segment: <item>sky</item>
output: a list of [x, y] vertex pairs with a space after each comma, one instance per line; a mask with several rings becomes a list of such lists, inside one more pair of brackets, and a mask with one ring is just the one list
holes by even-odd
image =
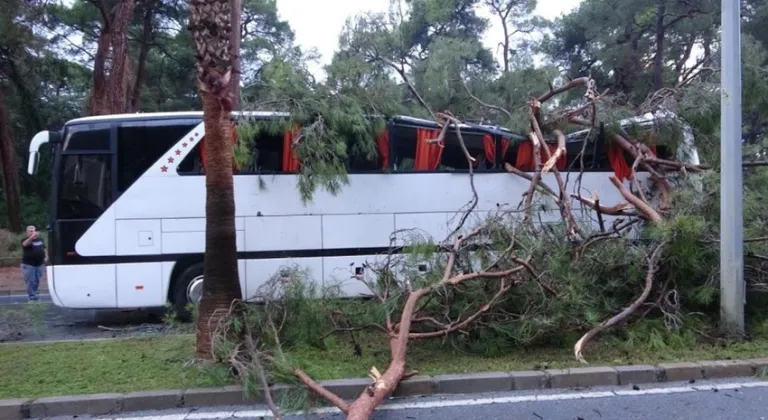
[[[317, 76], [323, 77], [321, 67], [329, 63], [338, 44], [338, 38], [347, 18], [363, 12], [386, 12], [390, 0], [332, 0], [328, 1], [308, 0], [277, 0], [278, 13], [281, 19], [288, 21], [295, 34], [297, 43], [304, 49], [315, 47], [321, 55], [321, 63], [311, 66], [310, 70]], [[581, 0], [539, 0], [536, 14], [546, 18], [552, 19], [570, 11], [579, 4]], [[485, 36], [484, 43], [495, 52], [498, 43], [503, 37], [501, 26], [491, 19], [490, 27]], [[481, 16], [489, 18], [490, 14], [486, 9], [481, 7]]]

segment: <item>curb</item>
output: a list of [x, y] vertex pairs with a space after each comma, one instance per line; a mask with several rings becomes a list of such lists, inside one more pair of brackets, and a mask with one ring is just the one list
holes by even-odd
[[[19, 296], [27, 297], [27, 292], [23, 289], [5, 289], [0, 291], [0, 297]], [[45, 296], [49, 295], [48, 290], [46, 289], [40, 288], [39, 292], [39, 296]]]
[[[580, 388], [600, 386], [618, 386], [721, 378], [754, 376], [763, 373], [768, 367], [768, 358], [742, 360], [721, 360], [609, 367], [588, 367], [531, 371], [491, 372], [429, 376], [418, 375], [401, 382], [392, 395], [396, 397], [441, 394], [466, 394], [523, 390]], [[146, 391], [123, 394], [115, 393], [52, 397], [36, 399], [18, 399], [0, 400], [0, 419], [15, 420], [33, 418], [74, 415], [111, 415], [136, 411], [264, 403], [262, 395], [252, 399], [245, 398], [242, 386], [227, 386], [219, 388], [207, 388]], [[370, 382], [367, 378], [323, 381], [319, 383], [346, 400], [355, 399]], [[271, 388], [276, 395], [290, 387], [276, 385]]]

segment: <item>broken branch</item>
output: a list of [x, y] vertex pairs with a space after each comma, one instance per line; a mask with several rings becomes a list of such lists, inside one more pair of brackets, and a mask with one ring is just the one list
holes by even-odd
[[650, 294], [653, 285], [654, 277], [661, 254], [665, 244], [665, 242], [656, 246], [651, 255], [648, 261], [648, 268], [645, 279], [645, 285], [641, 294], [633, 303], [618, 314], [606, 321], [596, 326], [583, 335], [574, 346], [574, 354], [577, 359], [583, 363], [588, 364], [582, 354], [584, 346], [595, 336], [601, 332], [618, 324], [626, 319], [635, 312], [637, 308], [643, 304]]

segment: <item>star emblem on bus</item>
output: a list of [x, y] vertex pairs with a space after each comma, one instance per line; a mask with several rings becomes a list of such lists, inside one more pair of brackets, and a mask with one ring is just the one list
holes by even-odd
[[167, 172], [168, 168], [168, 167], [164, 165], [160, 168], [162, 172]]

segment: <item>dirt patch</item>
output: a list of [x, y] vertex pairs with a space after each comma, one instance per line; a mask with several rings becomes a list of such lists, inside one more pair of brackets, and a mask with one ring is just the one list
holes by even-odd
[[[23, 294], [26, 288], [20, 266], [4, 266], [0, 267], [0, 295], [9, 294]], [[47, 283], [46, 276], [44, 273], [40, 285], [40, 293], [47, 293]]]

